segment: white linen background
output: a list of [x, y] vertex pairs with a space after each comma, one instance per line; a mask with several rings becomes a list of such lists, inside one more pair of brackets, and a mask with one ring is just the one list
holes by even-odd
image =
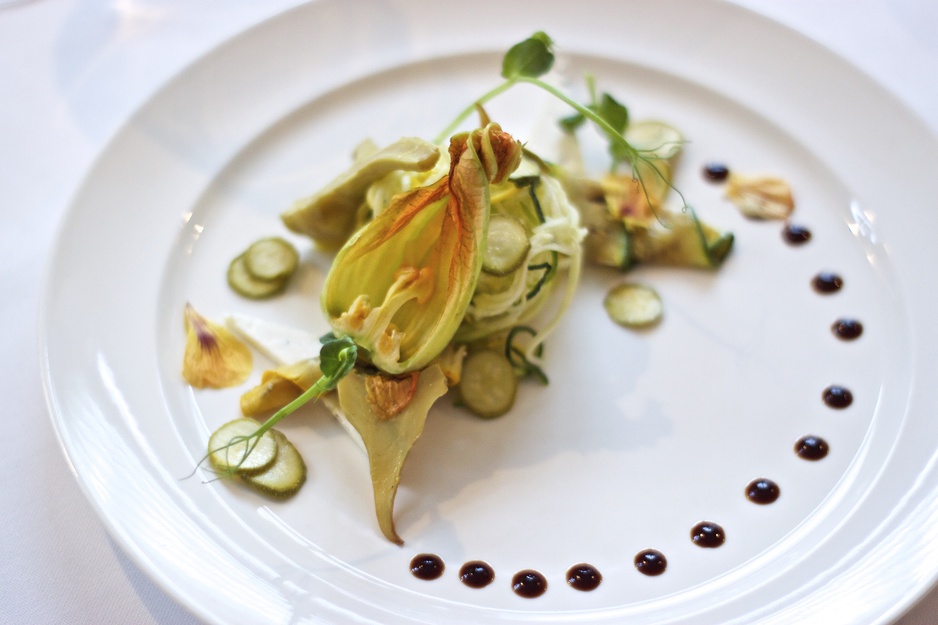
[[[74, 625], [116, 623], [183, 625], [197, 621], [153, 583], [112, 541], [78, 486], [55, 435], [45, 404], [40, 376], [38, 314], [45, 266], [58, 224], [75, 189], [101, 149], [127, 117], [174, 74], [224, 40], [267, 17], [300, 3], [296, 0], [34, 0], [0, 9], [0, 340], [0, 594], [0, 624], [70, 623]], [[927, 0], [733, 0], [788, 25], [844, 56], [906, 102], [938, 134], [938, 4]], [[938, 624], [938, 591], [933, 591], [898, 622], [902, 625]], [[901, 158], [899, 146], [871, 146], [870, 158]]]

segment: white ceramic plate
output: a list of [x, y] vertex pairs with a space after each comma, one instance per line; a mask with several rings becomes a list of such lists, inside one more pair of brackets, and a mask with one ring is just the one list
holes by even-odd
[[[52, 261], [44, 309], [45, 373], [52, 416], [80, 483], [119, 543], [164, 589], [204, 620], [220, 623], [560, 622], [703, 623], [883, 622], [892, 619], [932, 582], [938, 560], [936, 361], [934, 263], [937, 143], [914, 117], [858, 71], [790, 31], [729, 4], [691, 0], [643, 3], [613, 1], [516, 3], [335, 2], [315, 2], [258, 26], [206, 56], [163, 89], [126, 124], [100, 158], [74, 202]], [[574, 309], [547, 347], [548, 388], [524, 384], [516, 410], [498, 421], [479, 421], [441, 401], [407, 464], [397, 503], [397, 523], [407, 545], [391, 546], [376, 531], [365, 459], [324, 411], [311, 406], [283, 425], [310, 464], [310, 480], [295, 500], [276, 504], [225, 483], [188, 479], [213, 428], [237, 415], [238, 390], [196, 393], [180, 380], [184, 302], [217, 319], [232, 311], [323, 332], [316, 294], [329, 262], [298, 238], [305, 265], [287, 293], [272, 302], [247, 302], [230, 293], [223, 278], [228, 260], [258, 236], [285, 233], [277, 215], [295, 198], [308, 194], [344, 168], [354, 144], [368, 136], [383, 144], [401, 135], [433, 136], [466, 104], [497, 82], [503, 50], [540, 28], [558, 42], [558, 79], [582, 96], [584, 71], [630, 106], [633, 118], [658, 117], [682, 128], [689, 139], [676, 183], [705, 220], [736, 232], [738, 245], [721, 272], [642, 270], [633, 277], [654, 285], [664, 297], [667, 318], [653, 332], [631, 333], [611, 325], [602, 310], [602, 295], [619, 275], [589, 272]], [[739, 171], [783, 174], [796, 189], [795, 221], [811, 228], [814, 239], [799, 248], [783, 243], [779, 224], [745, 221], [699, 173], [707, 160], [722, 160]], [[549, 154], [549, 121], [557, 110], [541, 93], [523, 86], [489, 106], [489, 113], [517, 136]], [[526, 567], [542, 571], [550, 586], [538, 599], [521, 599], [511, 591], [511, 575]], [[481, 591], [461, 585], [455, 571], [472, 558], [492, 564], [496, 582]], [[566, 569], [585, 560], [605, 576], [598, 590], [578, 593], [563, 582]], [[444, 578], [426, 583], [408, 573], [411, 556], [435, 552], [448, 565]], [[702, 519], [720, 523], [728, 539], [720, 549], [701, 549], [690, 541], [690, 528]], [[832, 451], [818, 463], [797, 458], [792, 445], [805, 433], [825, 437]], [[637, 573], [632, 557], [649, 546], [666, 554], [669, 569], [657, 578]], [[762, 476], [781, 486], [779, 501], [760, 507], [744, 498], [745, 485]], [[822, 269], [843, 275], [846, 287], [836, 295], [818, 296], [808, 283]], [[857, 342], [834, 339], [829, 326], [840, 316], [858, 317], [866, 329]], [[845, 384], [856, 397], [849, 409], [833, 410], [820, 401], [824, 387]]]

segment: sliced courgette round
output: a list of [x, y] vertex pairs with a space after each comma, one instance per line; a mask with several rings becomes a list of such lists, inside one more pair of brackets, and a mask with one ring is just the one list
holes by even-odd
[[[208, 459], [213, 468], [222, 473], [238, 473], [244, 475], [263, 472], [273, 465], [278, 455], [278, 443], [269, 431], [258, 437], [251, 436], [261, 427], [254, 419], [240, 418], [224, 424], [211, 435], [208, 442]], [[240, 437], [244, 439], [231, 443]]]
[[480, 272], [474, 293], [490, 295], [504, 292], [511, 288], [514, 282], [515, 274], [509, 274], [500, 276], [484, 272]]
[[307, 474], [307, 469], [303, 458], [286, 436], [276, 430], [269, 430], [279, 448], [275, 462], [266, 470], [260, 473], [249, 475], [242, 475], [243, 481], [256, 490], [266, 495], [279, 498], [286, 498], [295, 494], [305, 482]]
[[299, 254], [292, 244], [280, 237], [271, 237], [258, 240], [249, 246], [245, 254], [245, 268], [253, 277], [263, 281], [279, 281], [287, 279], [296, 271], [299, 261]]
[[514, 405], [518, 382], [517, 377], [511, 364], [502, 352], [486, 349], [470, 353], [464, 361], [459, 387], [462, 404], [473, 413], [484, 418], [494, 418], [505, 414]]
[[616, 323], [623, 326], [632, 328], [647, 327], [658, 322], [663, 315], [663, 303], [657, 292], [649, 286], [633, 283], [623, 283], [614, 287], [608, 292], [604, 301], [604, 306], [610, 318]]
[[653, 120], [645, 120], [630, 124], [625, 133], [625, 139], [636, 149], [657, 159], [666, 160], [675, 156], [682, 150], [684, 139], [680, 131], [666, 123]]
[[482, 270], [487, 273], [498, 276], [503, 276], [511, 273], [518, 269], [526, 260], [530, 246], [530, 241], [523, 224], [512, 216], [501, 214], [493, 214], [490, 219], [486, 242], [486, 249], [483, 260]]
[[257, 278], [246, 268], [246, 252], [233, 260], [229, 265], [227, 273], [227, 280], [230, 287], [242, 296], [253, 299], [264, 299], [277, 294], [285, 287], [287, 279], [273, 280], [262, 280]]

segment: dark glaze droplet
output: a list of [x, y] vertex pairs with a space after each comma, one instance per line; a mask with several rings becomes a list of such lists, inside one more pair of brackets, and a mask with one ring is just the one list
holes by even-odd
[[824, 458], [828, 453], [829, 447], [826, 441], [822, 438], [817, 436], [810, 435], [803, 437], [796, 442], [794, 449], [796, 454], [803, 459], [814, 461]]
[[649, 576], [656, 576], [665, 572], [667, 565], [667, 561], [664, 555], [659, 551], [652, 549], [647, 549], [640, 552], [635, 556], [634, 563], [639, 572]]
[[726, 180], [729, 175], [729, 170], [726, 165], [719, 163], [709, 163], [703, 167], [703, 174], [706, 179], [713, 182], [722, 182]]
[[840, 318], [832, 325], [831, 330], [836, 337], [843, 340], [853, 340], [861, 336], [863, 329], [862, 323], [854, 319]]
[[433, 580], [441, 577], [444, 571], [444, 564], [441, 558], [433, 554], [419, 554], [412, 559], [410, 565], [410, 570], [415, 577], [425, 580]]
[[801, 245], [810, 241], [812, 234], [810, 230], [806, 227], [794, 224], [786, 224], [786, 225], [782, 232], [783, 239], [789, 244], [794, 245]]
[[596, 589], [600, 584], [602, 580], [602, 576], [598, 570], [590, 564], [582, 563], [572, 567], [567, 571], [566, 578], [569, 585], [573, 588], [582, 591], [590, 591]]
[[851, 391], [841, 386], [833, 385], [825, 389], [822, 395], [823, 400], [826, 405], [832, 408], [839, 409], [844, 409], [851, 405], [853, 399]]
[[494, 579], [494, 570], [490, 565], [482, 561], [471, 561], [464, 564], [459, 571], [460, 580], [466, 585], [473, 588], [481, 588], [490, 584]]
[[839, 291], [843, 286], [843, 279], [837, 274], [829, 272], [821, 272], [814, 277], [812, 281], [812, 286], [818, 293], [825, 294], [830, 294]]
[[704, 521], [695, 525], [691, 531], [691, 538], [694, 544], [703, 548], [715, 548], [724, 544], [725, 540], [725, 533], [722, 527], [714, 522]]
[[762, 505], [773, 503], [777, 500], [780, 494], [780, 487], [770, 479], [760, 478], [749, 483], [746, 488], [746, 495], [748, 499], [754, 503]]
[[547, 580], [542, 574], [534, 570], [524, 570], [515, 574], [512, 580], [512, 587], [515, 593], [526, 598], [533, 598], [541, 596], [547, 590]]

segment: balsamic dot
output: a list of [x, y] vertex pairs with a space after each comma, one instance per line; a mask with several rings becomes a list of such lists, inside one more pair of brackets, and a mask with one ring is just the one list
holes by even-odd
[[481, 588], [490, 584], [494, 579], [494, 571], [490, 565], [482, 561], [471, 561], [464, 564], [461, 568], [459, 574], [460, 580], [466, 585], [473, 588]]
[[780, 488], [774, 481], [764, 478], [759, 478], [749, 483], [746, 488], [746, 495], [748, 499], [754, 503], [762, 505], [770, 504], [776, 501], [780, 495]]
[[828, 454], [829, 448], [828, 443], [822, 438], [817, 436], [809, 435], [803, 437], [797, 441], [794, 448], [797, 455], [806, 460], [816, 461], [822, 459]]
[[514, 575], [512, 582], [512, 587], [515, 593], [526, 598], [534, 598], [542, 595], [546, 591], [547, 585], [547, 580], [540, 572], [533, 570], [522, 570]]
[[787, 224], [782, 231], [782, 236], [785, 241], [792, 245], [802, 245], [810, 241], [812, 234], [810, 230], [804, 226], [793, 224]]
[[667, 561], [665, 557], [661, 552], [654, 549], [645, 549], [637, 554], [634, 559], [635, 566], [639, 572], [649, 576], [656, 576], [665, 572], [667, 565]]
[[813, 278], [812, 283], [813, 288], [819, 293], [824, 294], [829, 294], [837, 292], [843, 287], [844, 283], [843, 279], [838, 274], [830, 272], [820, 272]]
[[851, 405], [853, 398], [851, 391], [839, 385], [833, 385], [828, 387], [823, 391], [822, 396], [824, 403], [831, 408], [840, 409], [844, 409]]
[[844, 340], [853, 340], [859, 338], [863, 331], [863, 327], [862, 323], [854, 319], [842, 318], [834, 322], [831, 328], [832, 333], [838, 338]]
[[567, 571], [566, 578], [568, 583], [572, 588], [583, 591], [590, 591], [596, 589], [600, 584], [602, 580], [602, 576], [598, 570], [590, 564], [582, 563], [573, 566]]
[[439, 578], [444, 572], [444, 564], [441, 558], [433, 554], [419, 554], [412, 559], [410, 565], [410, 570], [415, 577], [425, 580], [433, 580]]
[[721, 182], [726, 180], [729, 175], [729, 170], [726, 165], [719, 163], [709, 163], [703, 167], [703, 174], [706, 179], [713, 182]]
[[708, 521], [704, 521], [695, 525], [691, 531], [691, 538], [694, 544], [703, 548], [715, 548], [724, 544], [725, 540], [725, 532], [721, 526], [713, 522]]

